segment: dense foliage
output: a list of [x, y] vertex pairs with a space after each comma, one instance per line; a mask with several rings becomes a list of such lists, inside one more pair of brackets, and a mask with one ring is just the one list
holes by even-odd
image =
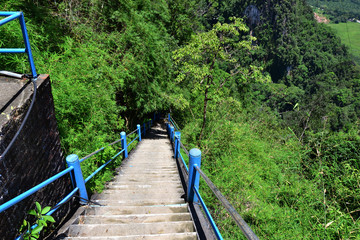
[[[270, 239], [346, 239], [359, 237], [359, 157], [360, 76], [345, 46], [329, 27], [315, 22], [312, 10], [304, 0], [208, 0], [193, 1], [165, 0], [154, 1], [146, 0], [98, 0], [22, 1], [7, 0], [0, 3], [2, 10], [21, 10], [25, 12], [38, 72], [51, 74], [56, 111], [64, 150], [68, 153], [86, 154], [104, 145], [118, 136], [121, 130], [133, 130], [135, 124], [154, 111], [170, 111], [183, 128], [183, 142], [190, 147], [200, 147], [203, 154], [203, 168], [261, 238]], [[242, 234], [207, 189], [202, 189], [224, 235], [230, 239], [243, 239]], [[0, 27], [0, 46], [12, 47], [21, 45], [20, 31], [15, 23]], [[27, 72], [26, 58], [15, 55], [0, 55], [0, 69]], [[88, 164], [89, 171], [106, 159], [115, 149], [108, 149], [104, 156]], [[111, 173], [107, 173], [97, 180], [106, 180]], [[99, 189], [94, 181], [92, 189]]]
[[326, 14], [330, 16], [330, 20], [336, 22], [334, 23], [345, 22], [349, 19], [355, 18], [356, 19], [360, 19], [360, 1], [356, 0], [307, 0], [308, 3], [312, 6], [322, 9]]

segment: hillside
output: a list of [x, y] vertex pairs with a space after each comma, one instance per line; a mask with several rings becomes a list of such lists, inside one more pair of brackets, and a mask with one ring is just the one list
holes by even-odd
[[[65, 154], [74, 153], [82, 155], [102, 146], [124, 129], [133, 130], [137, 119], [148, 119], [154, 111], [171, 112], [183, 130], [182, 138], [186, 146], [201, 148], [203, 156], [202, 168], [219, 187], [261, 239], [355, 239], [360, 237], [359, 157], [360, 76], [347, 49], [329, 26], [315, 22], [312, 8], [303, 0], [276, 0], [272, 1], [228, 0], [201, 1], [99, 0], [19, 1], [7, 0], [0, 2], [0, 9], [8, 11], [24, 11], [38, 72], [51, 74], [56, 113]], [[219, 206], [209, 191], [205, 197], [225, 237], [229, 239], [243, 239], [241, 232]], [[21, 43], [18, 27], [14, 25], [0, 26], [0, 47], [14, 46]], [[0, 55], [0, 69], [26, 72], [26, 58], [19, 56]], [[111, 177], [111, 169], [104, 176], [94, 179], [89, 188], [93, 191], [99, 191], [103, 182]], [[86, 167], [90, 172], [100, 161]]]
[[345, 22], [349, 19], [353, 18], [360, 19], [360, 1], [356, 0], [340, 0], [342, 1], [334, 0], [307, 0], [308, 4], [314, 7], [319, 8], [326, 14], [330, 16], [330, 20], [335, 23], [341, 22]]
[[357, 64], [360, 64], [360, 24], [356, 22], [346, 22], [348, 23], [330, 24], [329, 26], [336, 30], [337, 35], [341, 38], [342, 43], [344, 43], [349, 49], [349, 51], [353, 56]]

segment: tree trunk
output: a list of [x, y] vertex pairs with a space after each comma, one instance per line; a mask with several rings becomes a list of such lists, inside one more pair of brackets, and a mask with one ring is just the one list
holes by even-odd
[[[207, 104], [209, 99], [208, 98], [208, 94], [209, 86], [208, 83], [205, 89], [204, 103], [203, 114], [203, 121], [201, 130], [198, 142], [199, 143], [199, 147], [201, 147], [201, 140], [203, 136], [204, 131], [206, 124], [206, 118], [207, 108]], [[209, 84], [209, 80], [208, 78], [208, 82]]]

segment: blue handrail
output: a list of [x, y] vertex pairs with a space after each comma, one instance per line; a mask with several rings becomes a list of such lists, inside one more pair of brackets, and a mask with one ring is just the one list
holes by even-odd
[[[74, 170], [80, 170], [81, 174], [81, 168], [77, 169], [73, 166], [69, 166], [69, 167], [59, 173], [37, 185], [27, 191], [12, 199], [1, 205], [0, 206], [0, 213], [4, 211], [18, 203], [51, 183], [60, 178], [68, 173], [74, 172], [75, 176], [78, 173]], [[121, 150], [112, 157], [105, 163], [99, 167], [85, 179], [83, 179], [83, 182], [86, 183], [112, 161], [116, 158], [122, 153], [126, 151], [129, 146], [137, 139], [141, 140], [141, 132], [138, 130], [140, 129], [138, 126], [137, 131], [132, 132], [137, 135], [128, 145], [122, 146], [122, 150]], [[86, 191], [86, 189], [81, 189], [77, 181], [72, 185], [77, 186], [73, 190], [58, 203], [45, 215], [51, 215], [56, 211], [65, 203], [74, 196], [76, 192], [82, 190]], [[106, 146], [99, 149], [79, 160], [77, 157], [78, 165], [80, 167], [80, 163], [86, 160], [102, 151], [107, 147], [111, 146], [122, 141], [124, 139], [119, 139]], [[20, 235], [16, 240], [21, 239]], [[76, 181], [72, 176], [72, 181]], [[32, 228], [36, 228], [35, 224]]]
[[1, 17], [5, 17], [4, 19], [0, 20], [0, 26], [1, 26], [7, 23], [16, 19], [19, 19], [20, 25], [25, 46], [25, 48], [0, 48], [0, 53], [27, 53], [30, 66], [33, 78], [37, 78], [37, 75], [35, 66], [32, 53], [29, 39], [25, 22], [24, 15], [22, 12], [8, 12], [0, 11], [0, 15]]
[[58, 179], [68, 173], [74, 169], [71, 167], [70, 167], [48, 179], [32, 188], [5, 203], [0, 206], [0, 213], [6, 210], [12, 206], [18, 203], [36, 192], [44, 187]]
[[194, 191], [197, 196], [204, 211], [207, 217], [208, 218], [211, 225], [218, 240], [223, 240], [223, 238], [220, 232], [207, 207], [198, 190], [196, 187], [194, 187]]
[[[186, 149], [181, 142], [181, 136], [180, 132], [174, 132], [174, 129], [178, 129], [169, 113], [168, 116], [168, 124], [167, 129], [169, 132], [170, 142], [175, 141], [174, 148], [174, 159], [181, 159], [182, 163], [185, 167], [186, 171], [188, 175], [188, 181], [187, 198], [188, 202], [200, 202], [205, 214], [209, 221], [212, 228], [217, 239], [222, 240], [223, 238], [204, 201], [199, 192], [199, 179], [201, 175], [205, 181], [210, 189], [212, 190], [215, 195], [221, 202], [226, 209], [247, 238], [253, 240], [258, 240], [258, 238], [255, 234], [247, 224], [228, 201], [220, 192], [207, 176], [202, 172], [200, 168], [201, 160], [201, 151], [198, 149], [192, 149], [189, 153]], [[189, 157], [189, 167], [188, 167], [182, 155], [180, 150], [182, 147]]]

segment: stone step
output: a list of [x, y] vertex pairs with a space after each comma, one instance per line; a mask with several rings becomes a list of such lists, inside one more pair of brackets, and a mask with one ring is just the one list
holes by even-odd
[[174, 177], [178, 177], [177, 174], [177, 172], [173, 171], [151, 171], [153, 172], [145, 171], [136, 171], [130, 170], [132, 171], [124, 170], [126, 171], [122, 171], [119, 175], [116, 176], [117, 179], [126, 175], [134, 176], [135, 177], [142, 176], [146, 177], [145, 176], [149, 179], [150, 179], [153, 177], [158, 177], [156, 176], [165, 177], [169, 177], [167, 176]]
[[[163, 195], [164, 194], [183, 193], [184, 193], [183, 189], [179, 187], [179, 188], [172, 186], [166, 185], [162, 187], [164, 188], [157, 187], [159, 188], [147, 188], [127, 189], [104, 189], [100, 195], [107, 195], [111, 194], [123, 196], [125, 197], [129, 195], [146, 194], [150, 196], [155, 196], [159, 194]], [[147, 186], [145, 185], [140, 185], [143, 186]]]
[[160, 234], [167, 233], [171, 233], [194, 232], [193, 221], [182, 221], [180, 222], [172, 222], [150, 223], [143, 223], [121, 224], [85, 224], [71, 225], [69, 229], [68, 235], [69, 237], [76, 236], [92, 237], [93, 236], [118, 236], [141, 235]]
[[[107, 183], [105, 189], [102, 193], [93, 195], [91, 199], [93, 203], [86, 207], [82, 207], [86, 210], [80, 211], [81, 215], [73, 218], [71, 224], [64, 233], [69, 236], [65, 239], [74, 240], [159, 240], [195, 240], [197, 237], [190, 213], [184, 199], [185, 193], [181, 183], [176, 162], [173, 157], [173, 152], [169, 142], [164, 134], [164, 139], [144, 139], [126, 161], [118, 168], [118, 173], [111, 182]], [[156, 131], [162, 131], [159, 127]]]
[[86, 209], [85, 212], [86, 215], [119, 215], [142, 214], [153, 214], [176, 213], [184, 213], [188, 212], [187, 205], [188, 204], [173, 204], [169, 205], [165, 205], [135, 206], [108, 206], [94, 207]]
[[173, 201], [181, 198], [184, 194], [183, 192], [167, 193], [163, 193], [159, 192], [155, 193], [156, 192], [150, 193], [143, 193], [139, 192], [141, 193], [134, 193], [124, 194], [120, 193], [114, 194], [102, 194], [95, 197], [94, 199], [101, 200], [112, 200], [123, 201], [127, 201], [130, 203], [135, 200], [137, 200], [141, 199], [146, 201], [148, 199], [153, 199], [153, 200], [157, 199], [157, 201], [164, 199]]
[[168, 213], [164, 214], [143, 214], [121, 215], [84, 215], [80, 216], [77, 223], [80, 224], [110, 224], [131, 223], [141, 223], [164, 222], [172, 222], [187, 221], [191, 221], [191, 217], [189, 213]]
[[178, 181], [180, 180], [179, 176], [173, 175], [151, 175], [151, 177], [148, 175], [125, 175], [121, 175], [123, 176], [118, 176], [112, 181], [121, 182], [147, 182], [164, 180], [165, 181]]
[[196, 232], [190, 232], [188, 233], [179, 233], [163, 234], [143, 235], [122, 236], [117, 236], [97, 237], [69, 237], [65, 239], [68, 240], [198, 240]]
[[107, 186], [112, 185], [130, 185], [128, 186], [137, 185], [157, 185], [172, 184], [179, 183], [179, 181], [177, 180], [160, 180], [162, 181], [156, 180], [150, 180], [146, 183], [142, 184], [140, 184], [136, 182], [131, 182], [123, 183], [115, 181], [109, 182], [108, 181]]
[[176, 182], [177, 183], [170, 183], [162, 184], [164, 183], [150, 184], [132, 184], [134, 185], [114, 184], [108, 185], [107, 184], [106, 189], [113, 190], [125, 191], [128, 190], [136, 190], [147, 189], [151, 189], [154, 191], [160, 191], [162, 190], [164, 185], [167, 187], [171, 187], [176, 189], [180, 188], [183, 189], [182, 185], [180, 183]]
[[93, 201], [104, 206], [166, 206], [164, 205], [169, 206], [185, 204], [185, 200], [182, 198], [178, 198], [180, 199], [171, 199], [173, 200], [164, 199], [158, 200], [160, 199], [142, 199], [132, 200], [131, 202], [122, 200], [106, 200], [102, 199], [94, 200]]
[[156, 169], [152, 168], [148, 169], [144, 168], [145, 169], [140, 169], [138, 168], [142, 166], [134, 166], [136, 167], [132, 167], [123, 169], [122, 170], [120, 174], [128, 173], [141, 174], [157, 174], [161, 173], [168, 174], [178, 174], [177, 168], [175, 166], [170, 168], [162, 169], [164, 168]]
[[124, 171], [134, 170], [143, 171], [141, 172], [157, 171], [155, 172], [162, 171], [166, 171], [170, 170], [171, 171], [175, 171], [177, 170], [177, 166], [176, 163], [162, 164], [158, 166], [154, 166], [154, 164], [139, 164], [135, 163], [134, 165], [125, 166], [120, 169], [120, 173]]

